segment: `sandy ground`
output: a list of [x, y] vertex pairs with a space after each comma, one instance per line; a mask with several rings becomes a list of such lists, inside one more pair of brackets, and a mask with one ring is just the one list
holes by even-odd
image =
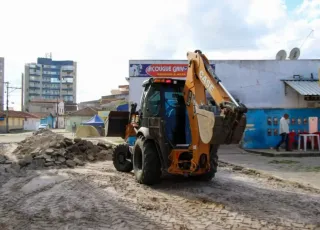
[[[136, 229], [177, 229], [181, 230], [194, 229], [320, 229], [320, 190], [305, 190], [299, 186], [279, 181], [257, 174], [253, 174], [243, 171], [235, 171], [233, 167], [221, 164], [216, 177], [208, 183], [171, 176], [164, 176], [162, 183], [151, 187], [138, 184], [135, 180], [133, 173], [120, 173], [115, 170], [111, 161], [105, 161], [71, 169], [32, 170], [16, 172], [8, 169], [10, 165], [0, 164], [0, 230], [15, 229]], [[16, 147], [15, 143], [7, 144], [3, 141], [0, 145], [0, 153], [4, 152], [8, 155]], [[11, 135], [8, 141], [17, 142], [21, 137]], [[65, 136], [71, 135], [65, 132]]]
[[[127, 174], [116, 172], [113, 167], [112, 162], [106, 161], [72, 169], [23, 171], [15, 175], [4, 172], [4, 165], [1, 166], [0, 181], [0, 229], [146, 229], [270, 229], [313, 229], [317, 224], [320, 228], [320, 193], [305, 191], [290, 185], [260, 177], [236, 172], [227, 167], [220, 167], [217, 176], [212, 182], [208, 183], [168, 176], [164, 177], [161, 184], [151, 187], [137, 184], [132, 173]], [[5, 151], [9, 151], [15, 146], [11, 144]]]
[[27, 137], [32, 136], [32, 132], [22, 132], [24, 133], [14, 134], [0, 134], [0, 143], [17, 143], [23, 140]]

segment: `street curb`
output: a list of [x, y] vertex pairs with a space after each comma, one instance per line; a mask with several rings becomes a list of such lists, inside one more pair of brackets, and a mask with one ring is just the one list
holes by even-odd
[[260, 151], [247, 149], [242, 149], [245, 151], [251, 153], [257, 154], [262, 156], [271, 157], [320, 157], [320, 153], [306, 152], [308, 153], [293, 153], [295, 152], [289, 153], [272, 153]]
[[305, 190], [316, 193], [320, 193], [320, 189], [310, 186], [305, 185], [301, 183], [294, 181], [293, 181], [269, 174], [263, 171], [257, 170], [252, 168], [248, 168], [243, 166], [231, 163], [224, 161], [220, 161], [219, 159], [219, 163], [221, 163], [232, 168], [233, 171], [237, 171], [241, 173], [249, 175], [253, 175], [261, 177], [266, 178], [269, 180], [274, 180], [274, 181], [286, 183]]

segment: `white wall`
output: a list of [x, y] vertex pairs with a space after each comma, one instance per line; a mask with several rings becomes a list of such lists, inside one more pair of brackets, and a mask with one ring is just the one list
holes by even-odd
[[60, 102], [58, 105], [58, 112], [57, 109], [54, 111], [60, 115], [64, 115], [64, 111], [65, 113], [64, 108], [64, 102]]
[[[249, 108], [300, 108], [307, 107], [307, 104], [300, 95], [289, 87], [287, 89], [287, 95], [285, 95], [284, 84], [280, 79], [292, 79], [293, 75], [301, 75], [306, 78], [310, 78], [311, 72], [316, 79], [318, 76], [318, 70], [320, 67], [320, 60], [297, 60], [293, 61], [289, 60], [282, 61], [272, 60], [244, 60], [246, 61], [237, 60], [233, 61], [231, 60], [210, 61], [215, 64], [216, 73], [230, 93], [237, 97]], [[129, 101], [138, 103], [139, 107], [142, 88], [142, 82], [149, 78], [131, 77], [129, 82], [130, 86]], [[159, 63], [156, 61], [152, 61], [141, 61], [141, 64], [154, 62], [155, 63]], [[134, 61], [136, 64], [138, 61]], [[170, 61], [165, 62], [169, 63]]]
[[61, 116], [59, 117], [58, 118], [58, 128], [60, 129], [64, 129], [65, 127], [65, 118]]
[[40, 119], [34, 118], [26, 118], [28, 119], [24, 121], [24, 130], [37, 130], [40, 124]]

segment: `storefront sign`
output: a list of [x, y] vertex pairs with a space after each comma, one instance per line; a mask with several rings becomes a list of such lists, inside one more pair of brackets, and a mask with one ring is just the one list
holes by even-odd
[[[186, 64], [130, 64], [130, 68], [129, 75], [131, 77], [183, 77], [181, 78], [186, 77], [187, 73], [188, 65]], [[211, 63], [211, 67], [215, 70], [215, 65]]]

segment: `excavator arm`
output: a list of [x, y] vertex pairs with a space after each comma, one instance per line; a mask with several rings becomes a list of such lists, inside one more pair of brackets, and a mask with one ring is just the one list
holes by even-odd
[[[238, 144], [242, 137], [246, 124], [246, 119], [245, 114], [248, 110], [244, 105], [237, 102], [223, 85], [221, 81], [214, 72], [210, 65], [208, 60], [204, 54], [201, 51], [197, 50], [194, 52], [187, 52], [188, 64], [188, 69], [184, 89], [184, 97], [188, 112], [192, 139], [190, 149], [193, 153], [193, 166], [191, 166], [191, 170], [196, 170], [197, 164], [194, 162], [199, 162], [201, 154], [207, 154], [210, 152], [212, 145], [229, 144]], [[207, 106], [206, 91], [210, 94], [215, 103], [220, 106], [221, 112], [220, 116], [215, 116], [210, 106]]]

